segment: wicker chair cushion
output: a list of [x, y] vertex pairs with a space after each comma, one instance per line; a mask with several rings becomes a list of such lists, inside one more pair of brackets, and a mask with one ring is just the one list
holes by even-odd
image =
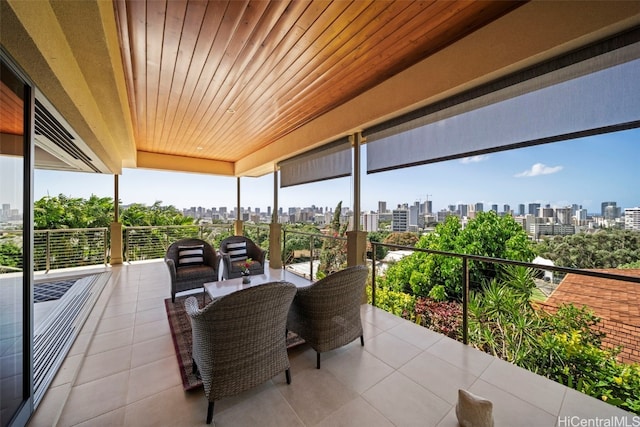
[[227, 253], [231, 259], [232, 263], [239, 262], [247, 259], [247, 254], [246, 241], [230, 243], [226, 244]]
[[183, 267], [190, 267], [198, 265], [204, 265], [204, 245], [196, 245], [192, 246], [178, 246], [178, 268]]

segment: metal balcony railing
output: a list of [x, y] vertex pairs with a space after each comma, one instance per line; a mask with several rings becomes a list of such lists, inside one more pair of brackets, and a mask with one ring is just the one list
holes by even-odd
[[[338, 270], [342, 265], [346, 265], [347, 239], [342, 237], [283, 229], [283, 234], [282, 243], [283, 247], [282, 256], [283, 268], [293, 269], [296, 273], [312, 280], [318, 279], [318, 267], [320, 266], [324, 243], [326, 247], [332, 247], [334, 256], [331, 260], [326, 260], [325, 264], [329, 265], [330, 270]], [[291, 266], [295, 264], [297, 268]], [[309, 267], [304, 267], [306, 263]], [[321, 276], [325, 272], [320, 272]]]
[[171, 243], [184, 238], [196, 238], [204, 240], [212, 244], [214, 248], [218, 247], [221, 240], [233, 234], [233, 226], [230, 224], [208, 224], [206, 225], [166, 226], [150, 226], [130, 227], [124, 228], [123, 243], [124, 260], [127, 262], [164, 258], [167, 249]]
[[105, 228], [90, 228], [88, 229], [70, 229], [34, 230], [34, 270], [37, 271], [93, 265], [108, 264], [109, 229]]

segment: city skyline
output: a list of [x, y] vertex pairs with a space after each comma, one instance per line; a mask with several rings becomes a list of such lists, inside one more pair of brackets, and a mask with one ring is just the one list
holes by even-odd
[[[625, 131], [483, 155], [368, 175], [363, 170], [361, 180], [361, 207], [363, 211], [377, 211], [378, 201], [386, 201], [388, 210], [405, 203], [432, 201], [434, 213], [451, 205], [483, 203], [486, 211], [495, 203], [501, 212], [506, 203], [515, 211], [519, 204], [538, 203], [555, 207], [581, 205], [590, 213], [600, 212], [600, 202], [612, 200], [624, 209], [640, 206], [640, 170], [637, 166], [640, 155], [640, 129]], [[207, 208], [236, 207], [236, 178], [174, 172], [162, 172], [138, 169], [125, 169], [119, 179], [120, 199], [124, 204], [137, 203], [152, 204], [157, 201], [181, 209], [201, 206]], [[87, 198], [94, 194], [100, 197], [113, 197], [113, 175], [36, 170], [34, 178], [34, 199], [62, 194], [71, 197]], [[353, 179], [349, 177], [278, 189], [278, 208], [314, 206], [332, 209], [341, 201], [344, 207], [353, 207]], [[241, 207], [264, 210], [273, 205], [273, 174], [257, 178], [241, 178]], [[366, 148], [364, 148], [362, 165], [366, 165]], [[1, 200], [14, 206], [16, 201]], [[7, 168], [2, 164], [3, 176]]]

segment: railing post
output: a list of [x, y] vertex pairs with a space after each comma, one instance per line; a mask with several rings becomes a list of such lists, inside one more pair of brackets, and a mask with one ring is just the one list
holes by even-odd
[[282, 245], [282, 251], [281, 255], [282, 263], [282, 268], [285, 269], [286, 265], [286, 230], [283, 226], [282, 232], [283, 236]]
[[108, 253], [109, 249], [107, 243], [109, 237], [108, 235], [107, 228], [104, 228], [103, 232], [104, 252], [104, 264], [107, 265], [108, 263]]
[[124, 233], [125, 237], [124, 248], [124, 254], [125, 262], [129, 262], [129, 229], [127, 228], [125, 228]]
[[313, 262], [314, 250], [313, 252], [314, 246], [314, 242], [315, 238], [314, 236], [310, 236], [310, 280], [313, 280]]
[[376, 307], [376, 251], [377, 247], [375, 242], [371, 242], [372, 252], [372, 277], [371, 284], [372, 306]]
[[45, 264], [45, 271], [49, 272], [50, 268], [50, 258], [51, 254], [50, 241], [50, 230], [46, 230], [46, 242], [45, 257], [46, 255]]
[[463, 289], [462, 299], [463, 305], [463, 343], [468, 346], [468, 305], [469, 283], [469, 277], [468, 260], [467, 256], [462, 258], [463, 266], [462, 264], [463, 275], [462, 279]]

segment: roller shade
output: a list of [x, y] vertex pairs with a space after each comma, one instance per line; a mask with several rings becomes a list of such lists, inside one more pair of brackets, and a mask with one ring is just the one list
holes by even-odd
[[286, 160], [279, 163], [280, 173], [280, 187], [285, 187], [324, 180], [347, 176], [351, 176], [352, 166], [352, 154], [351, 145], [348, 137], [346, 137], [297, 156]]
[[520, 147], [573, 138], [640, 126], [640, 45], [637, 41], [638, 31], [634, 31], [635, 41], [568, 65], [544, 64], [550, 70], [509, 85], [497, 84], [497, 88], [478, 96], [438, 108], [423, 115], [419, 114], [364, 132], [367, 140], [367, 172], [371, 173]]

